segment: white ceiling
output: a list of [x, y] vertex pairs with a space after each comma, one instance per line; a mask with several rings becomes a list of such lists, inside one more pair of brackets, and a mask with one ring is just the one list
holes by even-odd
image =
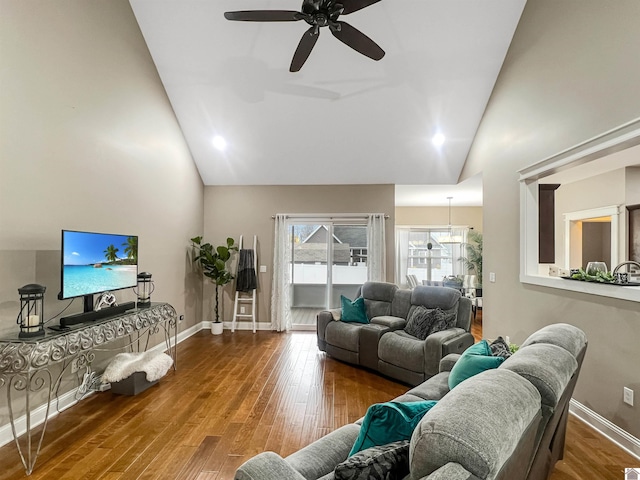
[[[302, 0], [129, 0], [205, 185], [366, 184], [396, 184], [406, 203], [412, 191], [422, 195], [434, 185], [453, 185], [457, 182], [526, 0], [385, 0], [341, 18], [370, 37], [387, 52], [379, 63], [364, 57], [335, 39], [327, 28], [323, 28], [315, 48], [299, 74], [287, 71], [299, 40], [308, 27], [305, 22], [263, 23], [226, 21], [223, 16], [224, 11], [266, 9], [300, 10]], [[429, 140], [439, 130], [447, 137], [444, 145], [437, 149]], [[223, 153], [211, 144], [215, 134], [224, 137], [228, 146]]]
[[472, 206], [483, 206], [482, 175], [479, 174], [455, 185], [396, 185], [395, 200], [395, 206], [449, 206], [448, 197], [451, 197], [451, 207]]

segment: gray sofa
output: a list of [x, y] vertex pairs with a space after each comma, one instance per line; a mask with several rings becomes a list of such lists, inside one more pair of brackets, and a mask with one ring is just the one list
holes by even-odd
[[[440, 360], [449, 353], [460, 353], [473, 344], [473, 337], [470, 332], [471, 322], [471, 301], [461, 295], [459, 291], [444, 287], [418, 286], [410, 290], [400, 289], [395, 284], [380, 282], [366, 282], [359, 291], [359, 296], [363, 296], [369, 324], [351, 323], [336, 321], [340, 311], [325, 311], [318, 314], [317, 321], [318, 348], [337, 359], [374, 370], [410, 385], [417, 385], [438, 372]], [[425, 341], [408, 334], [403, 330], [414, 309], [420, 305], [430, 309], [438, 308], [447, 312], [455, 312], [455, 327], [428, 335]]]
[[[441, 360], [441, 372], [394, 400], [404, 402], [434, 399], [439, 401], [421, 420], [413, 432], [409, 446], [409, 473], [404, 480], [547, 480], [557, 460], [562, 458], [569, 402], [576, 383], [587, 346], [586, 335], [578, 328], [565, 324], [555, 324], [544, 328], [530, 336], [516, 353], [506, 360], [496, 369], [484, 371], [462, 382], [449, 391], [448, 384], [449, 373], [460, 355], [452, 354]], [[346, 460], [360, 429], [359, 421], [341, 427], [284, 459], [272, 452], [264, 452], [246, 462], [236, 471], [235, 480], [332, 480], [337, 465]]]

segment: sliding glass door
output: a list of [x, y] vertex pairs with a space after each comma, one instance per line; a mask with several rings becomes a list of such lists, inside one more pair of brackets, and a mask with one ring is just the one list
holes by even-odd
[[355, 297], [358, 289], [367, 279], [367, 224], [340, 223], [335, 221], [313, 222], [295, 221], [289, 225], [289, 237], [291, 244], [291, 314], [293, 329], [304, 330], [316, 330], [316, 316], [319, 311], [334, 308], [340, 308], [340, 296], [343, 295], [351, 299]]

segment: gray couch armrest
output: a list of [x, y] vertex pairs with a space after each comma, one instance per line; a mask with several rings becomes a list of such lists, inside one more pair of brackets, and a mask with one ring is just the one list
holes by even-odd
[[440, 362], [439, 367], [439, 372], [450, 372], [455, 364], [458, 360], [462, 354], [454, 353], [450, 353], [443, 357]]
[[236, 480], [305, 480], [305, 478], [276, 453], [272, 452], [264, 452], [250, 459], [239, 467], [236, 472], [234, 478]]
[[454, 462], [449, 462], [438, 469], [429, 475], [420, 479], [421, 480], [481, 480], [459, 464]]
[[425, 362], [424, 367], [424, 371], [427, 376], [432, 376], [438, 373], [441, 359], [450, 353], [461, 353], [467, 348], [474, 343], [472, 335], [461, 328], [455, 327], [450, 329], [445, 330], [431, 334], [425, 339], [424, 346], [424, 356]]
[[317, 334], [318, 348], [322, 351], [326, 351], [326, 345], [325, 334], [326, 328], [328, 324], [334, 321], [331, 311], [320, 311], [317, 316]]
[[286, 457], [286, 461], [294, 470], [298, 472], [306, 479], [318, 479], [334, 471], [336, 466], [347, 459], [351, 449], [360, 431], [360, 425], [354, 424], [347, 424], [333, 431], [294, 453]]

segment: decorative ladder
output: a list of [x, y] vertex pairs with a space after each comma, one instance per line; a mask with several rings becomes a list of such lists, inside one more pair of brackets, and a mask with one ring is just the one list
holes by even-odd
[[[253, 333], [256, 333], [256, 289], [252, 289], [252, 296], [240, 295], [244, 292], [236, 291], [235, 294], [234, 309], [231, 332], [235, 332], [236, 323], [239, 318], [251, 318], [253, 330]], [[257, 276], [257, 236], [254, 234], [253, 239], [254, 265], [254, 270]], [[238, 313], [240, 304], [241, 307], [250, 306], [251, 308], [251, 314], [243, 313]], [[243, 249], [243, 237], [241, 234], [239, 241], [239, 250]]]

